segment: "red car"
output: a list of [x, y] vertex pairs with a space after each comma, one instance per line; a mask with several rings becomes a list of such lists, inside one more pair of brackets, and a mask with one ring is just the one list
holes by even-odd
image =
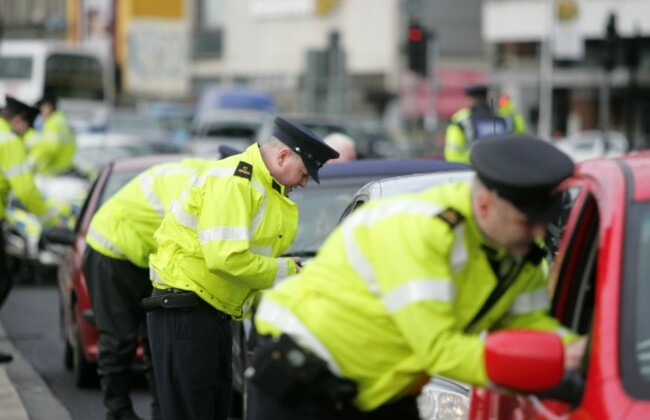
[[559, 246], [551, 272], [549, 291], [552, 302], [551, 311], [565, 326], [588, 337], [588, 345], [580, 371], [563, 377], [563, 350], [556, 336], [546, 333], [502, 332], [494, 334], [487, 340], [486, 361], [489, 376], [494, 383], [507, 388], [528, 391], [520, 394], [480, 388], [472, 390], [469, 419], [650, 419], [650, 286], [650, 152], [638, 152], [619, 158], [586, 161], [578, 165], [576, 175], [564, 184], [566, 203], [565, 213], [551, 231]]
[[[60, 321], [62, 338], [65, 346], [64, 361], [66, 368], [73, 370], [76, 385], [82, 387], [91, 386], [97, 383], [96, 365], [98, 348], [97, 346], [99, 334], [94, 322], [94, 315], [91, 307], [85, 278], [82, 272], [82, 259], [86, 246], [85, 236], [92, 217], [100, 206], [119, 189], [141, 172], [154, 165], [166, 162], [181, 160], [186, 155], [166, 154], [142, 157], [121, 159], [105, 165], [98, 175], [79, 213], [74, 231], [62, 228], [55, 228], [45, 234], [48, 242], [67, 246], [57, 273], [60, 307]], [[142, 346], [138, 346], [136, 358], [139, 362], [143, 354]]]

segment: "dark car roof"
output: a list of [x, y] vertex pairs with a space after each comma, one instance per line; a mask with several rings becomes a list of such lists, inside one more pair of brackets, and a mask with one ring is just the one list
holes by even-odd
[[362, 160], [329, 164], [325, 165], [319, 172], [320, 179], [326, 179], [341, 178], [359, 176], [372, 176], [379, 175], [387, 177], [402, 175], [409, 173], [416, 173], [453, 170], [468, 169], [468, 165], [435, 159], [360, 159]]

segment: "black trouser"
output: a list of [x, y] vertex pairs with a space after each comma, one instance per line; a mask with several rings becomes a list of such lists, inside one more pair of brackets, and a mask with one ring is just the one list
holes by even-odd
[[[324, 385], [340, 387], [342, 385], [337, 381], [344, 381], [328, 372], [317, 376], [314, 383], [306, 384], [300, 388], [303, 396], [294, 395], [294, 402], [283, 402], [273, 397], [258, 386], [251, 380], [247, 380], [248, 397], [246, 403], [248, 420], [323, 420], [327, 419], [358, 420], [391, 420], [395, 419], [406, 420], [419, 420], [419, 414], [416, 397], [407, 397], [391, 403], [387, 403], [369, 412], [361, 412], [346, 399], [345, 402], [335, 401], [325, 397], [322, 391]], [[271, 354], [276, 351], [287, 351], [274, 345], [269, 336], [258, 336], [259, 347], [256, 351], [259, 359], [263, 353]], [[278, 378], [272, 382], [276, 384], [282, 379]], [[332, 395], [331, 390], [325, 394]], [[333, 378], [327, 382], [327, 377]], [[269, 353], [269, 349], [274, 351]]]
[[9, 294], [12, 288], [13, 282], [9, 268], [7, 264], [7, 258], [5, 248], [6, 247], [3, 229], [3, 220], [0, 219], [0, 309]]
[[[150, 349], [146, 333], [145, 314], [140, 307], [141, 300], [150, 295], [152, 288], [148, 269], [139, 267], [127, 261], [107, 257], [87, 246], [83, 261], [83, 269], [93, 310], [95, 323], [99, 331], [98, 354], [98, 371], [104, 395], [104, 403], [109, 413], [120, 414], [133, 410], [130, 395], [130, 370], [134, 361], [139, 335], [142, 339], [145, 356], [143, 362], [145, 375], [149, 378], [150, 385], [154, 385]], [[151, 390], [153, 399], [152, 411], [157, 410], [157, 393], [153, 386]]]
[[[168, 420], [186, 419], [225, 420], [228, 415], [232, 382], [231, 354], [232, 350], [232, 335], [229, 317], [202, 300], [200, 304], [191, 308], [179, 309], [161, 309], [147, 313], [147, 321], [157, 385], [160, 398], [163, 419]], [[167, 292], [154, 289], [153, 297]]]
[[305, 403], [297, 405], [285, 405], [267, 395], [256, 386], [249, 381], [247, 383], [249, 391], [247, 409], [247, 420], [325, 420], [329, 419], [346, 420], [420, 420], [417, 404], [416, 397], [407, 397], [393, 403], [385, 404], [370, 412], [364, 412], [360, 411], [350, 404], [341, 404], [337, 406], [333, 403], [324, 400]]

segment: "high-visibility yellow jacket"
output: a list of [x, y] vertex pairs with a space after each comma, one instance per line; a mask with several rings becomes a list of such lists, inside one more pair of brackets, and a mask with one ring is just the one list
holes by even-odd
[[525, 133], [527, 130], [527, 125], [522, 115], [518, 113], [511, 99], [506, 95], [499, 96], [497, 111], [497, 115], [505, 119], [508, 127], [508, 131], [517, 134]]
[[27, 161], [24, 143], [22, 139], [12, 131], [11, 126], [5, 119], [0, 118], [0, 220], [4, 219], [10, 191], [12, 191], [25, 207], [32, 213], [36, 215], [44, 226], [54, 226], [57, 221], [57, 210], [52, 206], [48, 204], [37, 188], [34, 181], [34, 175]]
[[200, 159], [186, 159], [181, 162], [166, 163], [154, 166], [137, 176], [106, 201], [92, 218], [86, 238], [88, 245], [96, 251], [111, 258], [126, 260], [139, 267], [148, 268], [150, 254], [156, 251], [157, 247], [154, 235], [173, 199], [177, 198], [185, 187], [191, 176], [209, 161]]
[[478, 104], [472, 107], [463, 108], [453, 114], [445, 134], [445, 141], [444, 156], [447, 161], [459, 162], [469, 164], [469, 157], [471, 148], [476, 141], [494, 134], [511, 133], [522, 133], [526, 131], [525, 122], [519, 114], [515, 113], [513, 108], [498, 108], [495, 114], [487, 104]]
[[298, 222], [298, 207], [284, 193], [284, 187], [274, 180], [263, 162], [259, 147], [256, 143], [242, 153], [204, 166], [192, 179], [180, 198], [172, 206], [155, 235], [159, 248], [150, 258], [150, 263], [153, 283], [156, 288], [176, 288], [194, 291], [215, 308], [238, 318], [243, 315], [242, 305], [259, 290], [271, 287], [277, 280], [296, 273], [296, 266], [291, 258], [279, 257], [295, 239]]
[[[563, 336], [568, 333], [557, 321], [547, 315], [546, 273], [541, 264], [526, 263], [512, 285], [497, 303], [466, 334], [465, 329], [498, 283], [482, 246], [486, 241], [477, 227], [472, 215], [469, 181], [437, 186], [420, 194], [407, 195], [369, 203], [357, 210], [331, 234], [315, 259], [305, 266], [304, 271], [264, 293], [256, 312], [255, 323], [259, 333], [276, 336], [283, 332], [325, 360], [334, 374], [354, 380], [360, 388], [354, 404], [361, 410], [371, 410], [385, 403], [416, 392], [434, 374], [472, 384], [485, 385], [487, 381], [484, 359], [484, 343], [479, 336], [480, 331], [520, 327], [556, 331]], [[449, 207], [464, 216], [462, 222], [452, 225], [441, 216]]]
[[63, 172], [72, 168], [74, 156], [76, 152], [76, 136], [69, 124], [66, 116], [61, 110], [56, 110], [49, 114], [45, 119], [42, 131], [27, 144], [29, 151], [28, 157], [30, 162], [40, 174], [55, 174]]

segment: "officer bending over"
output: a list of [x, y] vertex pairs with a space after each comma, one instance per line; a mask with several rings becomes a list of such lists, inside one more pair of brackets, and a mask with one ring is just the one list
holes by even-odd
[[298, 207], [288, 196], [294, 188], [307, 186], [309, 175], [318, 183], [318, 170], [329, 159], [339, 157], [337, 153], [306, 128], [282, 118], [275, 118], [276, 129], [271, 139], [261, 145], [253, 144], [242, 153], [204, 166], [191, 180], [164, 218], [161, 226], [155, 235], [159, 248], [150, 260], [154, 291], [151, 298], [143, 300], [143, 306], [151, 311], [147, 318], [157, 384], [164, 419], [227, 419], [232, 384], [230, 319], [243, 317], [242, 306], [260, 290], [271, 287], [274, 282], [300, 271], [300, 258], [280, 257], [295, 239], [298, 223]]
[[200, 159], [186, 159], [180, 162], [166, 163], [153, 166], [134, 178], [104, 203], [93, 217], [86, 238], [88, 245], [85, 252], [82, 265], [99, 334], [98, 347], [98, 372], [108, 419], [137, 419], [130, 396], [131, 373], [140, 334], [144, 350], [144, 371], [153, 399], [151, 407], [152, 419], [160, 419], [160, 412], [151, 361], [151, 354], [146, 334], [145, 315], [140, 306], [141, 299], [151, 296], [152, 288], [148, 269], [149, 255], [157, 249], [154, 234], [171, 202], [184, 188], [191, 175], [209, 161]]
[[[488, 384], [484, 356], [484, 342], [478, 333], [509, 328], [529, 328], [556, 332], [566, 342], [566, 368], [576, 368], [585, 344], [548, 315], [544, 251], [536, 245], [545, 233], [545, 222], [553, 217], [560, 196], [553, 193], [557, 185], [573, 173], [574, 163], [554, 146], [532, 137], [504, 135], [474, 145], [471, 160], [477, 175], [470, 181], [453, 182], [433, 187], [421, 193], [389, 198], [368, 203], [350, 215], [329, 237], [314, 260], [299, 274], [264, 294], [254, 317], [258, 333], [279, 338], [260, 347], [251, 380], [251, 419], [349, 418], [354, 419], [418, 419], [416, 396], [434, 374], [477, 385]], [[287, 366], [277, 368], [278, 354], [286, 354]], [[299, 374], [287, 365], [306, 366]]]

